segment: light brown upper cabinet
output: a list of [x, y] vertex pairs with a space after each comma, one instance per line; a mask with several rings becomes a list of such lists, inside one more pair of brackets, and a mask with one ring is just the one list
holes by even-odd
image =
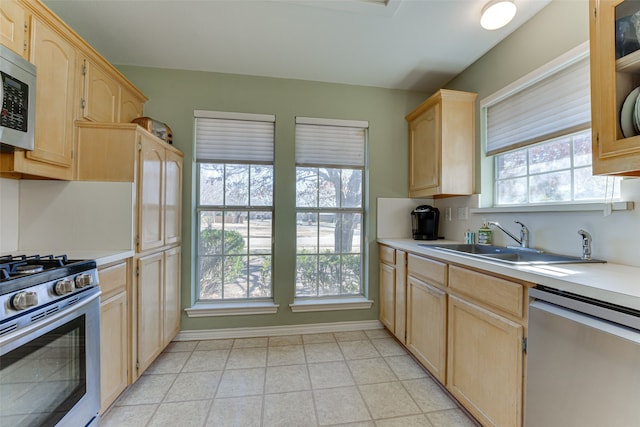
[[474, 190], [475, 126], [475, 101], [477, 94], [473, 93], [441, 89], [425, 101], [406, 117], [409, 127], [409, 197], [441, 197], [472, 194]]
[[640, 106], [635, 100], [640, 89], [636, 90], [640, 84], [640, 49], [636, 50], [638, 46], [636, 31], [624, 38], [626, 42], [616, 41], [616, 22], [620, 23], [630, 19], [635, 14], [640, 15], [640, 2], [615, 0], [590, 0], [590, 46], [591, 84], [593, 173], [626, 176], [640, 176], [640, 132], [635, 130], [634, 118], [640, 115]]
[[80, 103], [83, 118], [91, 121], [113, 123], [118, 121], [118, 116], [120, 104], [120, 88], [117, 82], [111, 75], [89, 59], [85, 57], [80, 61], [80, 70], [82, 86], [82, 95]]
[[0, 4], [0, 43], [24, 58], [28, 60], [28, 13], [22, 5], [17, 0], [3, 0]]

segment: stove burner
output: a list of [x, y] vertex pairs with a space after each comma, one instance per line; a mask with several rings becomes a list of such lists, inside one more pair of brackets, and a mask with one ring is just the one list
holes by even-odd
[[38, 255], [29, 256], [23, 255], [13, 256], [9, 255], [0, 257], [0, 283], [12, 279], [17, 276], [39, 273], [45, 270], [51, 270], [57, 268], [63, 267], [69, 263], [66, 255], [55, 256], [51, 255], [42, 256]]
[[21, 274], [31, 274], [41, 272], [45, 269], [43, 265], [20, 265], [15, 268], [16, 273]]

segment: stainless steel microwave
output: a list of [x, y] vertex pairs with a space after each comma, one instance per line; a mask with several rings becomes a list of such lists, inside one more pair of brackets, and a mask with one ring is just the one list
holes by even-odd
[[34, 133], [36, 82], [36, 66], [32, 64], [3, 45], [0, 45], [0, 71], [2, 83], [0, 90], [2, 105], [0, 117], [0, 151], [13, 151], [17, 149], [34, 150]]

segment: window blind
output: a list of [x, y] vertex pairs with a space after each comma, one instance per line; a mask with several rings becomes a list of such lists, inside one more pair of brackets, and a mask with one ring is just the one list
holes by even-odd
[[296, 164], [303, 165], [349, 167], [365, 167], [365, 147], [367, 122], [313, 119], [307, 118], [296, 118], [295, 145], [295, 152]]
[[591, 121], [589, 60], [587, 56], [546, 76], [532, 84], [505, 97], [496, 102], [486, 106], [486, 147], [488, 156], [588, 128]]
[[274, 116], [260, 115], [246, 115], [235, 113], [221, 113], [217, 115], [213, 112], [204, 112], [196, 111], [195, 117], [196, 151], [196, 161], [201, 162], [273, 162], [274, 156]]

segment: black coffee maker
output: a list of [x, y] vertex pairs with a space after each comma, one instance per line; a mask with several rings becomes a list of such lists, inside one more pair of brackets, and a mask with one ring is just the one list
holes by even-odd
[[439, 210], [436, 208], [429, 205], [420, 205], [411, 212], [412, 220], [412, 232], [414, 240], [437, 240], [438, 238]]

